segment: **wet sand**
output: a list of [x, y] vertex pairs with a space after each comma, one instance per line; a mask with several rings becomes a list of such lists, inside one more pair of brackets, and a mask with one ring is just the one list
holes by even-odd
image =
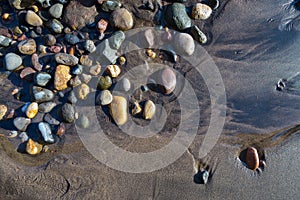
[[[188, 151], [173, 164], [163, 169], [149, 173], [139, 174], [124, 173], [109, 168], [95, 159], [83, 146], [73, 126], [69, 130], [64, 139], [54, 147], [53, 151], [35, 157], [16, 152], [16, 144], [12, 140], [1, 137], [0, 156], [1, 160], [0, 169], [0, 199], [60, 199], [256, 199], [299, 199], [300, 182], [299, 169], [299, 120], [300, 96], [276, 91], [275, 86], [279, 79], [290, 77], [299, 71], [299, 43], [300, 39], [298, 30], [280, 31], [278, 28], [286, 13], [284, 2], [277, 0], [253, 1], [228, 0], [222, 2], [211, 21], [205, 24], [199, 23], [201, 29], [212, 35], [211, 43], [205, 47], [216, 63], [220, 70], [226, 88], [227, 102], [227, 114], [225, 128], [216, 146], [201, 162], [212, 170], [213, 175], [207, 185], [196, 184], [193, 179], [195, 174], [193, 166], [207, 126], [210, 112], [208, 106], [203, 106], [204, 111], [201, 117], [203, 121], [200, 126], [199, 133]], [[237, 159], [240, 152], [250, 145], [263, 150], [265, 154], [267, 166], [262, 173], [255, 172], [248, 169]], [[132, 143], [127, 137], [114, 132], [113, 125], [106, 125], [111, 131], [108, 135], [126, 149], [152, 149], [156, 144], [146, 146], [142, 143]], [[12, 97], [4, 98], [6, 94], [14, 85], [3, 79], [1, 91], [2, 103], [9, 100], [13, 106], [18, 107], [22, 105], [16, 101]], [[168, 134], [159, 136], [160, 145], [169, 140]], [[198, 95], [205, 93], [205, 89], [196, 88], [200, 91]]]

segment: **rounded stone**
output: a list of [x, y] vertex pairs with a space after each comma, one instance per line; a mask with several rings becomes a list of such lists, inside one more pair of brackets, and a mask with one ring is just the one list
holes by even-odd
[[58, 53], [55, 55], [55, 59], [57, 63], [65, 65], [74, 66], [78, 64], [79, 60], [78, 58], [72, 55], [64, 53]]
[[107, 1], [103, 1], [103, 3], [101, 5], [101, 9], [106, 12], [110, 12], [115, 10], [119, 8], [121, 8], [122, 4], [118, 1], [114, 0], [105, 0]]
[[54, 125], [58, 125], [61, 123], [53, 117], [53, 116], [48, 113], [46, 114], [45, 114], [44, 118], [43, 118], [45, 122], [49, 123], [48, 124]]
[[2, 120], [3, 119], [7, 112], [7, 107], [6, 106], [2, 104], [1, 106], [0, 104], [0, 120]]
[[9, 46], [12, 41], [13, 40], [9, 38], [4, 36], [0, 35], [0, 46], [7, 47]]
[[134, 22], [132, 14], [125, 8], [119, 8], [121, 9], [117, 9], [111, 14], [110, 23], [113, 28], [125, 31], [133, 28]]
[[120, 96], [115, 96], [114, 95], [113, 100], [110, 105], [110, 113], [113, 119], [117, 125], [124, 125], [127, 121], [128, 120], [127, 101], [124, 97]]
[[52, 32], [56, 33], [60, 34], [58, 33], [62, 33], [64, 27], [61, 22], [55, 19], [51, 20], [48, 24], [48, 26], [52, 31]]
[[115, 78], [119, 76], [121, 72], [121, 70], [119, 66], [117, 65], [109, 65], [108, 67], [107, 65], [106, 72], [107, 74], [113, 78]]
[[102, 34], [106, 31], [108, 25], [108, 21], [107, 21], [103, 19], [102, 19], [98, 21], [97, 26], [98, 31]]
[[130, 90], [131, 86], [130, 80], [126, 78], [124, 78], [118, 83], [119, 85], [119, 87], [121, 90], [126, 92]]
[[77, 125], [81, 128], [85, 129], [89, 127], [90, 123], [88, 117], [82, 114], [80, 116], [79, 114], [78, 120], [76, 122]]
[[200, 3], [197, 3], [193, 6], [192, 11], [192, 18], [195, 19], [200, 19], [204, 20], [208, 19], [211, 15], [212, 14], [212, 10], [208, 5]]
[[186, 33], [177, 33], [174, 38], [176, 42], [175, 44], [174, 42], [174, 47], [176, 51], [176, 53], [185, 56], [190, 56], [194, 53], [195, 47], [195, 45], [194, 40], [192, 36]]
[[164, 90], [165, 95], [166, 94], [169, 94], [173, 92], [176, 86], [176, 76], [174, 72], [171, 68], [166, 68], [162, 71], [161, 76], [162, 85]]
[[73, 90], [71, 91], [70, 91], [68, 95], [68, 99], [67, 99], [69, 103], [74, 104], [76, 104], [77, 100], [77, 99]]
[[96, 47], [93, 41], [91, 40], [87, 40], [84, 42], [84, 46], [85, 50], [89, 52], [90, 53], [92, 53], [96, 51]]
[[68, 83], [69, 79], [70, 80], [72, 76], [70, 74], [70, 67], [65, 65], [58, 65], [56, 68], [54, 79], [54, 85], [55, 89], [61, 91], [59, 90], [63, 90], [67, 88], [68, 88], [67, 82]]
[[110, 88], [112, 85], [112, 81], [110, 77], [108, 76], [101, 76], [99, 79], [98, 85], [98, 89], [102, 90], [106, 90]]
[[122, 31], [118, 31], [116, 32], [109, 38], [109, 42], [111, 47], [112, 48], [116, 50], [118, 50], [121, 46], [123, 42], [125, 39], [125, 33]]
[[155, 114], [156, 108], [155, 104], [150, 100], [146, 101], [144, 108], [143, 117], [147, 120], [152, 119]]
[[55, 18], [60, 18], [62, 14], [63, 9], [63, 5], [59, 3], [58, 3], [54, 4], [54, 5], [50, 7], [49, 12], [50, 15]]
[[174, 3], [170, 5], [167, 8], [165, 16], [165, 19], [168, 25], [172, 26], [171, 27], [181, 31], [191, 27], [192, 23], [192, 22], [187, 13], [185, 5], [181, 3]]
[[31, 155], [36, 155], [40, 153], [42, 151], [43, 147], [42, 145], [36, 142], [35, 142], [31, 139], [29, 139], [26, 145], [26, 152]]
[[247, 149], [246, 158], [246, 163], [249, 169], [254, 170], [256, 170], [259, 166], [259, 156], [257, 151], [254, 147], [250, 147]]
[[108, 105], [112, 102], [113, 98], [113, 97], [110, 91], [108, 90], [103, 90], [103, 92], [102, 90], [98, 96], [97, 101], [97, 103], [103, 106]]
[[41, 18], [34, 12], [30, 10], [28, 10], [26, 14], [26, 15], [25, 19], [28, 24], [32, 26], [42, 26], [43, 24], [43, 22]]
[[190, 30], [190, 33], [191, 35], [194, 39], [195, 40], [201, 44], [203, 44], [207, 43], [207, 38], [205, 34], [200, 30], [198, 26], [194, 25], [196, 26], [192, 26]]
[[34, 86], [32, 88], [32, 92], [35, 100], [37, 103], [41, 103], [50, 101], [54, 99], [54, 94], [51, 90], [40, 87]]
[[72, 45], [74, 45], [80, 42], [80, 39], [78, 38], [79, 37], [73, 34], [66, 34], [64, 38], [66, 42], [67, 42]]
[[56, 44], [56, 40], [55, 36], [51, 34], [48, 34], [44, 36], [44, 40], [46, 45], [50, 46], [54, 46]]
[[14, 53], [9, 53], [5, 55], [4, 62], [5, 66], [7, 70], [12, 71], [18, 68], [22, 63], [22, 58], [18, 55]]
[[37, 71], [41, 71], [43, 67], [43, 65], [39, 63], [39, 58], [38, 54], [32, 54], [31, 58], [31, 62], [35, 70], [36, 68]]
[[31, 55], [35, 53], [36, 51], [36, 44], [35, 40], [31, 39], [27, 40], [25, 40], [21, 41], [18, 45], [18, 49], [20, 53], [27, 55]]
[[28, 126], [31, 122], [31, 119], [23, 117], [18, 117], [14, 119], [13, 122], [14, 126], [20, 131], [26, 131], [26, 130]]
[[36, 72], [35, 70], [30, 67], [27, 67], [23, 69], [22, 70], [20, 74], [20, 78], [25, 79], [29, 81], [32, 81], [33, 80], [33, 76]]
[[38, 110], [39, 108], [39, 112], [44, 113], [48, 113], [52, 111], [52, 110], [56, 105], [56, 103], [52, 102], [44, 102], [46, 103], [42, 103], [40, 104]]
[[66, 103], [62, 106], [61, 111], [62, 117], [65, 122], [69, 123], [73, 123], [75, 120], [75, 109], [71, 104], [67, 103]]
[[101, 70], [101, 68], [102, 68], [100, 64], [98, 64], [91, 66], [89, 69], [89, 73], [94, 76], [98, 76], [100, 74]]
[[37, 85], [42, 86], [46, 86], [48, 84], [52, 77], [51, 76], [51, 75], [45, 72], [40, 72], [36, 74], [34, 80]]
[[54, 143], [55, 141], [53, 136], [52, 133], [51, 129], [49, 124], [45, 122], [41, 122], [38, 124], [38, 128], [42, 136], [44, 141], [48, 143]]
[[89, 92], [90, 94], [90, 89], [88, 85], [86, 84], [81, 84], [77, 89], [77, 97], [81, 100], [83, 100], [87, 99]]
[[37, 115], [38, 111], [38, 104], [36, 102], [32, 102], [31, 105], [30, 103], [26, 110], [26, 116], [31, 119], [35, 117]]

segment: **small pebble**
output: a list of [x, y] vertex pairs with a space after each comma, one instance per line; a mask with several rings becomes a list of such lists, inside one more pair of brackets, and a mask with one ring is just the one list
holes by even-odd
[[63, 5], [59, 3], [58, 3], [54, 4], [54, 5], [50, 7], [49, 12], [50, 15], [55, 18], [60, 18], [62, 14], [63, 9]]
[[87, 84], [91, 81], [92, 77], [91, 75], [86, 74], [82, 74], [80, 77], [82, 81], [86, 84]]
[[64, 27], [61, 22], [55, 19], [54, 19], [50, 21], [48, 25], [51, 30], [55, 33], [62, 33]]
[[12, 131], [8, 134], [8, 138], [13, 138], [17, 137], [18, 133], [17, 131]]
[[87, 55], [82, 55], [80, 58], [80, 65], [81, 63], [84, 67], [85, 66], [89, 67], [93, 65], [93, 60]]
[[65, 103], [62, 107], [61, 112], [63, 120], [68, 123], [73, 123], [75, 120], [75, 109], [71, 104], [67, 103]]
[[146, 120], [151, 119], [152, 119], [155, 114], [156, 108], [155, 104], [150, 100], [148, 100], [145, 104], [144, 111], [143, 115]]
[[76, 65], [76, 66], [72, 68], [72, 74], [75, 75], [79, 75], [83, 73], [83, 66], [81, 65]]
[[97, 23], [97, 27], [98, 31], [102, 34], [106, 31], [108, 24], [108, 22], [106, 20], [102, 19], [98, 21], [100, 22]]
[[7, 70], [12, 71], [18, 68], [22, 63], [22, 58], [18, 55], [14, 53], [9, 53], [5, 55], [4, 62], [6, 69]]
[[200, 3], [196, 3], [192, 9], [192, 18], [195, 19], [200, 19], [204, 20], [208, 19], [211, 15], [212, 14], [212, 10], [208, 5]]
[[98, 104], [103, 106], [108, 105], [112, 102], [113, 98], [113, 97], [110, 91], [108, 90], [104, 90], [100, 92], [97, 99], [98, 100], [97, 103]]
[[201, 44], [203, 44], [207, 43], [207, 38], [205, 34], [200, 30], [198, 26], [194, 25], [196, 26], [192, 26], [190, 30], [190, 33], [191, 35], [194, 39], [195, 40]]
[[194, 53], [195, 47], [195, 45], [193, 37], [186, 33], [177, 33], [175, 36], [174, 40], [178, 42], [174, 43], [174, 47], [176, 51], [177, 54], [185, 56], [190, 56]]
[[93, 41], [91, 40], [87, 40], [83, 43], [85, 44], [83, 45], [86, 51], [89, 51], [87, 52], [92, 53], [96, 51], [96, 47]]
[[45, 72], [40, 72], [36, 74], [34, 80], [37, 85], [42, 86], [46, 86], [48, 84], [52, 77], [51, 76], [51, 75]]
[[21, 41], [18, 45], [19, 52], [26, 55], [31, 55], [35, 53], [36, 51], [36, 44], [35, 40], [31, 39], [27, 40], [25, 40]]
[[51, 90], [40, 87], [34, 86], [32, 88], [32, 92], [35, 100], [37, 103], [41, 103], [51, 101], [54, 99], [54, 94]]
[[45, 122], [46, 122], [51, 125], [58, 125], [61, 123], [53, 117], [51, 117], [53, 116], [48, 113], [47, 114], [45, 114], [44, 118], [43, 118]]
[[112, 117], [117, 125], [123, 125], [127, 122], [128, 118], [127, 107], [127, 101], [124, 97], [120, 96], [115, 96], [114, 95], [113, 100], [110, 105], [110, 113]]
[[246, 163], [249, 169], [254, 170], [256, 170], [259, 166], [259, 156], [257, 151], [254, 147], [250, 147], [247, 149], [246, 158]]
[[149, 57], [153, 59], [156, 58], [156, 54], [153, 50], [149, 49], [146, 51], [146, 53]]
[[110, 22], [111, 26], [116, 29], [119, 30], [125, 31], [133, 28], [134, 23], [132, 14], [125, 8], [119, 8], [121, 9], [116, 9], [111, 15]]
[[34, 12], [30, 10], [28, 10], [26, 15], [25, 19], [28, 24], [32, 26], [42, 26], [43, 24], [43, 22], [41, 18]]
[[27, 128], [30, 123], [31, 123], [31, 119], [30, 119], [23, 117], [18, 117], [14, 119], [13, 122], [14, 126], [20, 131], [26, 131]]
[[86, 84], [81, 84], [77, 89], [77, 97], [81, 100], [86, 100], [90, 92], [90, 89], [88, 85]]
[[102, 68], [100, 64], [98, 64], [91, 66], [89, 69], [89, 73], [94, 76], [98, 76], [100, 73]]
[[65, 65], [58, 65], [56, 68], [54, 79], [54, 86], [57, 91], [63, 90], [68, 88], [67, 82], [68, 83], [72, 76], [70, 74], [70, 67]]
[[0, 35], [0, 46], [7, 47], [9, 46], [12, 41], [13, 40], [9, 38], [2, 35]]
[[20, 74], [20, 78], [25, 79], [29, 81], [32, 81], [33, 80], [33, 76], [36, 72], [35, 70], [30, 67], [27, 67], [23, 69], [22, 70]]
[[46, 103], [41, 103], [39, 106], [39, 112], [44, 113], [48, 113], [52, 111], [52, 110], [56, 105], [56, 103], [52, 102], [44, 102]]
[[21, 141], [22, 143], [28, 141], [29, 139], [28, 134], [25, 132], [23, 132], [19, 134], [19, 138], [21, 138]]
[[124, 32], [122, 31], [118, 31], [114, 33], [113, 33], [111, 37], [110, 36], [109, 41], [111, 48], [112, 48], [116, 50], [120, 49], [121, 46], [125, 39], [125, 37], [126, 37]]
[[29, 139], [26, 145], [26, 152], [31, 155], [35, 155], [39, 154], [42, 150], [43, 146], [40, 144], [36, 142], [35, 142], [31, 139]]
[[78, 38], [79, 37], [73, 34], [66, 34], [64, 38], [69, 44], [74, 45], [80, 42], [80, 39]]
[[76, 122], [77, 125], [81, 128], [85, 129], [89, 127], [90, 123], [88, 117], [82, 114], [80, 116], [79, 114], [78, 120]]
[[110, 12], [115, 10], [119, 8], [121, 8], [122, 4], [119, 1], [115, 0], [107, 0], [103, 1], [101, 5], [101, 9], [106, 12]]
[[65, 65], [74, 66], [78, 64], [79, 60], [78, 58], [72, 55], [64, 53], [59, 53], [55, 55], [55, 59], [57, 63]]
[[1, 104], [0, 107], [0, 120], [2, 120], [6, 114], [7, 112], [7, 107], [5, 105]]
[[138, 102], [134, 102], [134, 106], [132, 110], [132, 115], [136, 115], [142, 112], [142, 109]]
[[126, 62], [126, 58], [123, 56], [122, 55], [119, 59], [119, 63], [120, 65], [124, 65]]
[[37, 115], [38, 111], [38, 104], [35, 102], [33, 102], [27, 107], [26, 112], [26, 116], [31, 119], [35, 117]]
[[108, 76], [101, 76], [99, 79], [98, 85], [98, 89], [102, 90], [106, 90], [110, 88], [112, 85], [112, 81], [110, 77]]
[[107, 65], [106, 72], [107, 74], [113, 78], [115, 78], [119, 76], [121, 72], [121, 70], [119, 66], [117, 65], [109, 65], [108, 67]]
[[56, 135], [60, 137], [61, 137], [65, 134], [66, 128], [64, 124], [62, 123], [61, 122], [57, 130]]
[[169, 94], [173, 92], [176, 86], [176, 76], [174, 72], [171, 68], [166, 68], [162, 71], [161, 75], [161, 79], [162, 83], [161, 83], [163, 87], [163, 90], [165, 94]]
[[51, 46], [55, 45], [56, 43], [56, 37], [55, 36], [51, 34], [48, 34], [44, 36], [44, 40], [46, 45]]
[[129, 80], [130, 79], [124, 78], [118, 83], [121, 90], [126, 92], [129, 91], [131, 87], [131, 84]]
[[33, 54], [31, 57], [31, 62], [35, 70], [36, 69], [37, 71], [41, 71], [43, 67], [39, 62], [39, 56], [37, 54]]
[[77, 102], [77, 99], [73, 90], [69, 92], [68, 97], [67, 99], [69, 103], [74, 104], [78, 103]]
[[38, 124], [38, 128], [43, 138], [44, 142], [50, 143], [54, 143], [55, 141], [53, 136], [52, 133], [51, 129], [49, 124], [45, 122], [41, 122]]

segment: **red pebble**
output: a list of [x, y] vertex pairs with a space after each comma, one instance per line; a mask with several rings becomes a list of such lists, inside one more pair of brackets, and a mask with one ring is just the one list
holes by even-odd
[[246, 159], [246, 163], [249, 169], [255, 170], [259, 167], [260, 159], [259, 161], [259, 156], [257, 150], [253, 147], [249, 147], [247, 150]]
[[56, 135], [60, 137], [64, 135], [66, 130], [66, 128], [64, 124], [62, 123], [60, 123], [60, 124], [57, 131]]
[[104, 33], [107, 28], [108, 24], [108, 22], [106, 20], [102, 19], [98, 22], [97, 27], [97, 28], [100, 33]]
[[60, 46], [52, 46], [48, 49], [52, 52], [55, 53], [59, 53], [62, 49], [62, 47]]

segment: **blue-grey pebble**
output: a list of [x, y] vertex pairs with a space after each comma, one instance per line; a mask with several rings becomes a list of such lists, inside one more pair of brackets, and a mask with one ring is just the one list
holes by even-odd
[[12, 41], [13, 40], [9, 38], [4, 36], [0, 35], [0, 46], [7, 47], [9, 46]]
[[66, 34], [64, 38], [66, 42], [67, 42], [72, 45], [74, 45], [80, 42], [80, 39], [78, 38], [79, 37], [73, 34]]
[[48, 143], [53, 143], [55, 142], [54, 138], [52, 134], [51, 128], [49, 124], [45, 122], [41, 122], [38, 124], [38, 128], [42, 136], [44, 141]]
[[13, 121], [14, 126], [20, 131], [26, 131], [26, 130], [28, 126], [31, 122], [31, 119], [23, 117], [16, 117]]
[[37, 103], [47, 102], [53, 100], [54, 96], [54, 94], [51, 90], [40, 87], [34, 86], [32, 88], [32, 93], [34, 98]]
[[4, 60], [4, 64], [6, 68], [6, 70], [12, 71], [18, 68], [22, 63], [22, 58], [18, 55], [14, 53], [8, 53], [7, 55], [6, 53]]
[[45, 72], [40, 72], [36, 74], [34, 80], [37, 85], [42, 86], [46, 86], [48, 84], [52, 77], [51, 76], [51, 75]]

